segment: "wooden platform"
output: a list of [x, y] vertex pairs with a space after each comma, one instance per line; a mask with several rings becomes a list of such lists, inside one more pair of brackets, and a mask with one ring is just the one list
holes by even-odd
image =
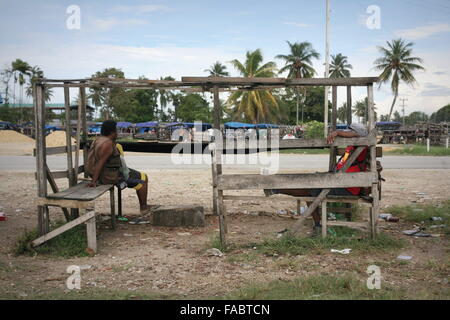
[[96, 199], [105, 193], [109, 190], [115, 186], [111, 184], [105, 185], [99, 185], [95, 188], [88, 187], [88, 182], [85, 181], [80, 183], [75, 186], [62, 191], [57, 193], [47, 195], [47, 198], [52, 199], [70, 200], [85, 201], [92, 201]]

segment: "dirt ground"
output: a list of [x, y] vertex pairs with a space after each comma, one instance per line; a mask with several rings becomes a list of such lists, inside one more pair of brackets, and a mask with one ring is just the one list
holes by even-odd
[[[160, 296], [175, 294], [180, 297], [193, 298], [218, 296], [229, 293], [247, 284], [279, 279], [286, 280], [317, 274], [337, 274], [350, 272], [363, 279], [367, 278], [366, 267], [373, 263], [383, 266], [383, 283], [398, 287], [406, 287], [414, 290], [426, 287], [433, 291], [448, 288], [449, 270], [434, 271], [429, 265], [444, 263], [449, 256], [448, 241], [442, 238], [415, 238], [401, 235], [400, 231], [413, 227], [403, 222], [397, 223], [380, 222], [381, 230], [408, 241], [410, 245], [405, 249], [386, 252], [343, 255], [327, 252], [321, 254], [289, 257], [296, 264], [296, 268], [286, 267], [281, 257], [270, 257], [262, 255], [251, 261], [241, 261], [236, 257], [253, 251], [243, 245], [277, 237], [277, 232], [290, 227], [296, 220], [277, 215], [277, 209], [296, 210], [296, 201], [265, 202], [247, 201], [226, 203], [229, 231], [228, 240], [239, 247], [221, 257], [205, 255], [205, 251], [211, 247], [211, 241], [218, 233], [218, 222], [216, 217], [211, 215], [211, 175], [209, 170], [181, 171], [147, 171], [151, 182], [149, 193], [150, 203], [163, 205], [190, 204], [204, 206], [207, 215], [205, 228], [168, 228], [120, 223], [115, 231], [109, 230], [105, 224], [99, 232], [98, 252], [95, 256], [67, 259], [42, 256], [14, 256], [12, 249], [17, 239], [25, 230], [34, 228], [36, 224], [36, 208], [33, 202], [36, 197], [36, 188], [33, 174], [0, 171], [2, 190], [0, 194], [0, 210], [6, 213], [8, 221], [0, 221], [0, 297], [27, 298], [54, 292], [66, 293], [67, 267], [71, 265], [90, 266], [82, 272], [82, 290], [101, 290], [154, 293]], [[383, 187], [382, 208], [395, 204], [403, 205], [417, 202], [436, 203], [450, 198], [450, 170], [385, 170], [384, 175], [387, 179]], [[133, 189], [123, 192], [124, 215], [138, 215], [138, 203]], [[109, 196], [104, 196], [96, 202], [96, 210], [107, 214], [109, 209]], [[50, 212], [52, 220], [62, 219], [61, 210], [51, 207]], [[411, 262], [403, 264], [396, 258], [400, 254], [413, 256]], [[310, 219], [302, 230], [306, 236], [310, 231]], [[250, 191], [249, 195], [262, 195], [262, 191]], [[426, 192], [425, 196], [418, 197], [418, 192]]]

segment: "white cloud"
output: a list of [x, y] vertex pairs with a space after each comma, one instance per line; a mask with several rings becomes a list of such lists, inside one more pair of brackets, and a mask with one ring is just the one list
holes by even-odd
[[92, 28], [96, 31], [104, 32], [109, 31], [114, 28], [119, 26], [123, 27], [134, 26], [140, 26], [145, 25], [148, 23], [146, 20], [140, 19], [125, 19], [110, 18], [106, 19], [99, 19], [93, 20], [92, 24]]
[[302, 28], [308, 27], [312, 27], [311, 26], [310, 24], [295, 22], [286, 22], [283, 24], [288, 25], [289, 25]]
[[[15, 57], [20, 57], [31, 64], [40, 66], [44, 70], [46, 78], [67, 79], [87, 78], [97, 71], [112, 67], [120, 68], [128, 79], [137, 78], [142, 75], [148, 78], [153, 79], [170, 75], [179, 80], [183, 76], [205, 76], [204, 70], [208, 68], [217, 60], [221, 61], [225, 64], [235, 58], [242, 59], [245, 52], [240, 49], [231, 47], [189, 47], [169, 46], [147, 47], [111, 45], [105, 45], [90, 43], [72, 43], [47, 46], [48, 50], [44, 56], [41, 49], [30, 45], [17, 46], [10, 45], [4, 46], [0, 52], [0, 61], [10, 61]], [[62, 90], [55, 89], [52, 102], [58, 103], [64, 100]], [[234, 69], [228, 64], [228, 70], [231, 74], [235, 73]]]
[[114, 12], [121, 13], [135, 12], [138, 13], [147, 13], [159, 11], [165, 11], [170, 10], [167, 6], [161, 5], [151, 5], [131, 6], [126, 6], [123, 5], [119, 6], [115, 6], [113, 9]]
[[441, 33], [450, 32], [450, 24], [446, 23], [438, 24], [424, 26], [408, 29], [404, 29], [396, 31], [395, 34], [396, 36], [413, 40], [416, 40], [426, 38], [436, 34]]

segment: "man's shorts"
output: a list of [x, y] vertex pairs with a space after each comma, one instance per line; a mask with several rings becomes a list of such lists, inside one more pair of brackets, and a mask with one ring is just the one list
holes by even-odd
[[[344, 188], [331, 188], [329, 194], [327, 195], [342, 196], [349, 196], [354, 195], [346, 189]], [[311, 188], [310, 193], [312, 197], [316, 197], [320, 194], [323, 189], [312, 189]]]
[[128, 188], [133, 188], [137, 191], [141, 189], [143, 185], [142, 183], [139, 183], [134, 180], [140, 180], [145, 181], [147, 177], [145, 173], [144, 172], [140, 172], [136, 170], [130, 168], [129, 171], [129, 179], [127, 182]]

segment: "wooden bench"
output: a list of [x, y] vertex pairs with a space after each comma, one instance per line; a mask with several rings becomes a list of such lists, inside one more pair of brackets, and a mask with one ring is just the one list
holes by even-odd
[[[79, 217], [72, 220], [60, 227], [51, 231], [31, 242], [32, 246], [37, 246], [78, 225], [86, 222], [87, 234], [87, 247], [95, 252], [97, 251], [96, 228], [96, 216], [99, 215], [95, 212], [94, 201], [107, 192], [110, 191], [111, 222], [111, 226], [114, 230], [116, 226], [115, 204], [114, 189], [115, 186], [111, 184], [107, 185], [100, 185], [95, 188], [89, 188], [87, 180], [74, 186], [62, 191], [39, 198], [36, 201], [38, 206], [54, 206], [64, 208], [78, 209], [80, 213]], [[119, 200], [121, 196], [119, 189]], [[121, 206], [120, 200], [119, 202], [119, 209]]]

